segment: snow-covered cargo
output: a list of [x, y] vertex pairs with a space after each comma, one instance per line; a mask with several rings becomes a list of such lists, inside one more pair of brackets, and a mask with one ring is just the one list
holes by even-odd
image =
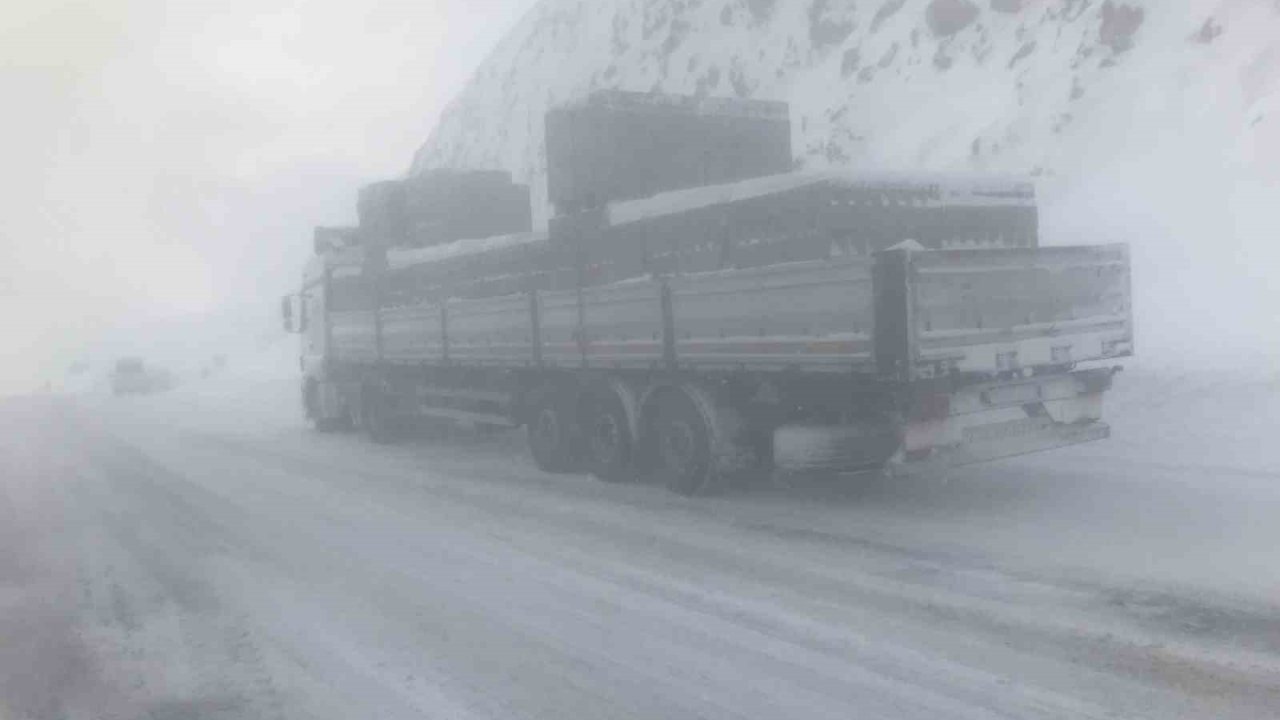
[[551, 288], [553, 282], [548, 278], [559, 268], [564, 276], [568, 264], [559, 249], [551, 246], [545, 233], [517, 233], [487, 238], [469, 239], [420, 248], [399, 248], [386, 251], [386, 271], [380, 280], [386, 302], [391, 305], [404, 305], [426, 300], [436, 301], [449, 298], [476, 298], [519, 292], [529, 287]]
[[408, 224], [405, 212], [405, 186], [400, 180], [388, 180], [371, 183], [359, 189], [357, 199], [357, 213], [362, 243], [384, 247], [400, 245], [406, 243], [408, 232]]
[[578, 248], [589, 258], [592, 282], [610, 281], [647, 273], [694, 272], [844, 256], [866, 256], [910, 238], [929, 249], [1038, 246], [1038, 225], [1034, 186], [1022, 178], [977, 177], [951, 174], [904, 174], [828, 171], [795, 172], [657, 194], [651, 197], [613, 203], [601, 209], [554, 217], [549, 228], [554, 241]]
[[786, 172], [792, 165], [789, 112], [786, 103], [740, 99], [720, 99], [600, 90], [582, 100], [550, 110], [546, 120], [547, 178], [549, 199], [561, 213], [596, 207], [612, 201], [648, 196], [658, 192]]
[[529, 187], [513, 183], [509, 172], [493, 170], [466, 171], [452, 170], [431, 170], [410, 178], [374, 183], [361, 189], [358, 200], [358, 211], [363, 239], [379, 247], [421, 247], [468, 239], [531, 231], [532, 220]]
[[504, 171], [476, 171], [432, 170], [405, 180], [405, 217], [408, 224], [407, 244], [418, 246], [429, 246], [463, 239], [478, 238], [531, 231], [532, 222], [529, 186], [514, 184], [509, 173]]

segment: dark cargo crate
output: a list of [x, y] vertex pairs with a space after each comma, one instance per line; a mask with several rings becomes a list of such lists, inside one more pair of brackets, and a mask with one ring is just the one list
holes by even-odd
[[433, 245], [463, 239], [527, 232], [532, 228], [530, 194], [528, 186], [512, 184], [510, 173], [503, 171], [432, 170], [407, 179], [375, 183], [360, 189], [358, 205], [362, 239], [366, 242], [387, 247]]
[[360, 189], [358, 194], [357, 211], [363, 242], [385, 246], [401, 245], [406, 240], [408, 225], [406, 211], [406, 188], [402, 181], [391, 180], [373, 183]]
[[632, 93], [604, 92], [591, 95], [582, 103], [555, 108], [548, 113], [546, 127], [549, 198], [561, 214], [596, 207], [614, 201], [643, 197], [666, 191], [780, 173], [792, 169], [790, 121], [786, 104], [764, 101], [714, 99]]
[[528, 232], [532, 226], [530, 193], [527, 186], [512, 184], [507, 173], [489, 173], [438, 175], [413, 178], [407, 181], [406, 210], [409, 226], [408, 245], [433, 245], [456, 240]]

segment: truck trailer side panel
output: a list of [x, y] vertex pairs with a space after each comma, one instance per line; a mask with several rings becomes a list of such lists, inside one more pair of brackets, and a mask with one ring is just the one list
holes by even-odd
[[788, 369], [874, 373], [904, 381], [958, 375], [992, 376], [1035, 368], [1058, 368], [1126, 356], [1133, 350], [1128, 254], [1124, 245], [966, 251], [890, 251], [873, 258], [858, 256], [778, 264], [764, 267], [636, 279], [569, 290], [528, 292], [382, 309], [330, 312], [333, 357], [342, 362], [451, 362], [528, 368], [537, 366], [615, 368], [725, 368], [756, 371]]
[[673, 312], [676, 360], [684, 367], [715, 366], [762, 370], [794, 369], [839, 371], [868, 370], [871, 361], [872, 295], [871, 257], [849, 257], [837, 259], [786, 263], [757, 268], [676, 276], [670, 280]]
[[441, 306], [435, 302], [417, 305], [380, 309], [382, 337], [383, 357], [385, 361], [404, 364], [439, 363], [444, 359], [444, 347]]
[[446, 322], [449, 359], [453, 363], [503, 366], [510, 367], [527, 367], [535, 363], [534, 332], [529, 298], [527, 294], [514, 294], [487, 298], [448, 301]]

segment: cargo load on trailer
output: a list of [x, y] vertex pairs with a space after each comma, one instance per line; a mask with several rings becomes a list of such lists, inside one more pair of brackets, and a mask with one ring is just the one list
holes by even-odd
[[708, 98], [598, 90], [580, 101], [552, 109], [546, 116], [547, 179], [549, 199], [561, 214], [599, 207], [613, 201], [645, 197], [661, 191], [714, 184], [786, 172], [792, 169], [791, 132], [788, 108], [786, 103], [756, 100]]
[[788, 173], [711, 186], [665, 192], [646, 198], [612, 203], [605, 208], [552, 218], [550, 234], [586, 254], [589, 272], [604, 279], [619, 279], [649, 272], [695, 272], [714, 269], [745, 268], [798, 260], [871, 254], [909, 238], [927, 248], [1035, 247], [1038, 243], [1034, 186], [1023, 179], [936, 174], [901, 174], [824, 171]]
[[372, 183], [359, 191], [357, 206], [362, 241], [380, 247], [413, 246], [429, 246], [463, 239], [530, 231], [532, 222], [529, 187], [513, 183], [509, 172], [502, 171], [463, 171], [442, 169], [427, 172], [410, 178]]

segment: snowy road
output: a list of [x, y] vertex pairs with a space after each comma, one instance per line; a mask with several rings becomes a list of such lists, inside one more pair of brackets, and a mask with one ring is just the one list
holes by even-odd
[[287, 415], [194, 412], [200, 401], [31, 398], [0, 403], [0, 718], [992, 718], [1259, 718], [1280, 715], [1280, 522], [1280, 475], [1274, 468], [1156, 460], [1124, 440], [959, 473], [948, 482], [860, 480], [689, 502], [653, 488], [606, 486], [581, 476], [547, 476], [531, 469], [514, 441], [476, 438], [381, 448], [353, 436], [312, 435]]

